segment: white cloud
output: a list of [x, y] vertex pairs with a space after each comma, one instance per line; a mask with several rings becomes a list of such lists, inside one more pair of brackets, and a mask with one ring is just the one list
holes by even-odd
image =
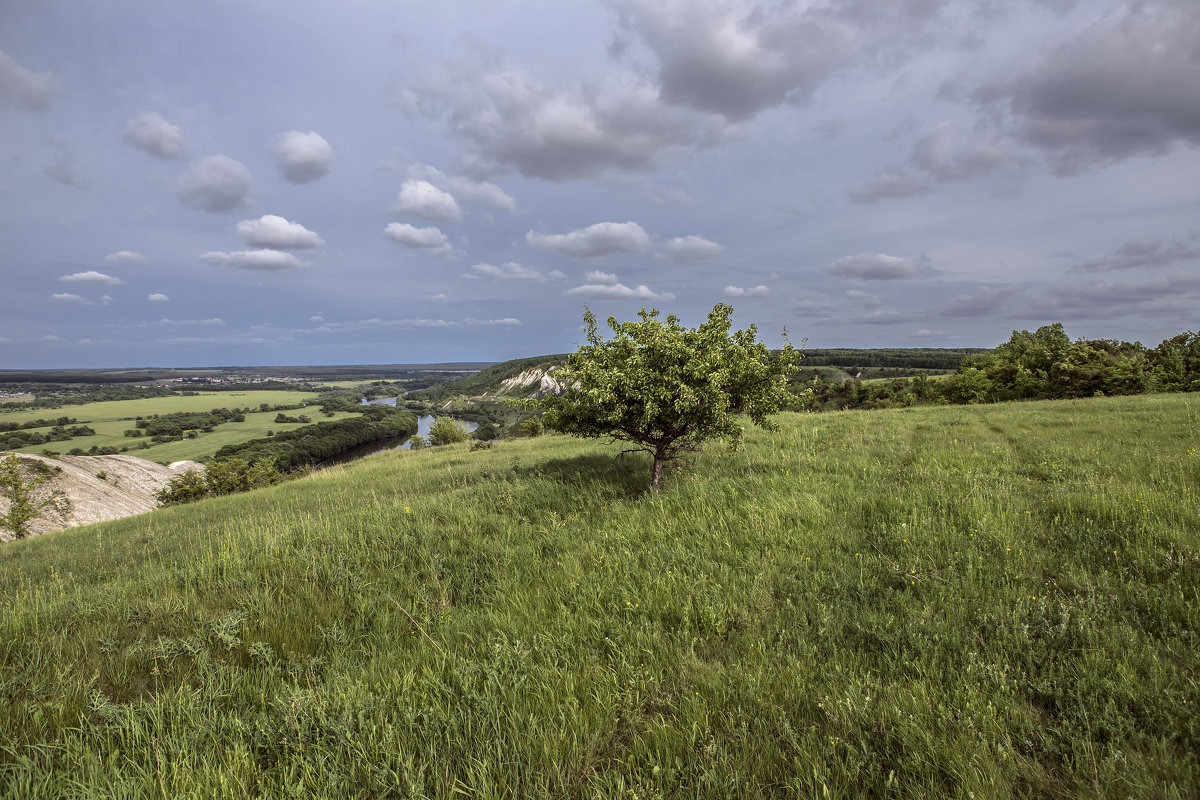
[[523, 323], [519, 319], [513, 318], [488, 319], [484, 320], [468, 318], [463, 322], [470, 327], [522, 327]]
[[257, 249], [228, 252], [212, 251], [203, 254], [199, 257], [207, 263], [256, 271], [274, 272], [303, 267], [304, 263], [293, 254], [273, 249]]
[[462, 277], [475, 278], [489, 278], [495, 280], [531, 280], [541, 282], [552, 280], [560, 280], [566, 277], [561, 271], [555, 270], [544, 274], [534, 269], [515, 262], [507, 262], [499, 266], [486, 263], [480, 263], [473, 265], [468, 273], [464, 273]]
[[212, 155], [201, 160], [179, 179], [176, 189], [177, 196], [183, 203], [199, 210], [211, 212], [221, 212], [233, 210], [246, 204], [251, 181], [250, 173], [242, 163], [223, 155]]
[[447, 295], [444, 293], [437, 293], [432, 295], [430, 299], [435, 300], [443, 300], [447, 299]]
[[409, 177], [415, 180], [426, 180], [440, 187], [444, 187], [457, 198], [468, 204], [488, 207], [494, 210], [513, 213], [518, 209], [515, 199], [494, 183], [460, 176], [449, 176], [429, 164], [421, 164], [409, 169]]
[[462, 213], [454, 197], [425, 180], [408, 180], [403, 183], [392, 209], [393, 213], [414, 215], [432, 221], [453, 221], [461, 219]]
[[83, 304], [89, 304], [89, 301], [79, 295], [70, 293], [56, 293], [51, 295], [52, 300], [60, 302], [69, 302]]
[[315, 132], [305, 133], [293, 130], [282, 134], [276, 139], [275, 146], [279, 169], [284, 178], [290, 182], [299, 184], [312, 182], [322, 177], [329, 172], [332, 163], [333, 151], [328, 141]]
[[319, 235], [296, 222], [291, 222], [280, 216], [267, 214], [256, 220], [244, 220], [237, 223], [236, 230], [245, 242], [250, 246], [278, 249], [302, 249], [323, 247], [325, 243]]
[[675, 237], [666, 242], [665, 249], [669, 258], [676, 263], [683, 264], [689, 264], [711, 259], [717, 257], [723, 250], [720, 244], [695, 235], [689, 235], [684, 237]]
[[671, 301], [675, 300], [675, 295], [670, 293], [656, 293], [644, 284], [633, 288], [627, 286], [619, 282], [618, 278], [615, 274], [598, 271], [589, 271], [585, 277], [586, 284], [566, 290], [565, 294], [590, 298], [625, 299], [644, 299], [656, 301]]
[[49, 109], [57, 92], [57, 85], [51, 73], [35, 73], [23, 67], [4, 52], [0, 50], [0, 100], [14, 107], [37, 111], [43, 111]]
[[840, 258], [828, 267], [828, 272], [841, 277], [868, 280], [897, 280], [917, 277], [920, 266], [915, 261], [879, 253], [864, 253]]
[[224, 326], [225, 324], [222, 318], [212, 318], [192, 320], [175, 320], [167, 318], [163, 318], [155, 322], [147, 324], [163, 325], [176, 327], [181, 326]]
[[637, 223], [631, 221], [623, 223], [605, 222], [596, 224], [564, 234], [540, 234], [530, 231], [526, 234], [526, 244], [531, 247], [558, 253], [579, 259], [591, 259], [619, 252], [641, 252], [650, 248], [652, 244], [650, 235]]
[[497, 185], [486, 181], [474, 181], [463, 177], [456, 176], [448, 178], [448, 184], [451, 191], [468, 203], [485, 206], [500, 211], [511, 213], [515, 213], [517, 209], [516, 200]]
[[767, 286], [761, 285], [747, 288], [731, 285], [727, 285], [723, 291], [724, 295], [731, 298], [750, 297], [760, 298], [768, 296], [769, 290]]
[[119, 278], [92, 270], [75, 273], [61, 276], [57, 279], [62, 282], [87, 282], [100, 283], [112, 285], [119, 285], [123, 283]]
[[385, 235], [400, 243], [410, 247], [426, 249], [433, 253], [438, 254], [446, 253], [452, 250], [445, 235], [436, 227], [417, 228], [406, 223], [390, 223], [384, 230]]
[[402, 329], [424, 329], [474, 327], [520, 327], [524, 324], [519, 319], [511, 318], [485, 319], [468, 318], [464, 320], [455, 320], [411, 318], [388, 320], [372, 318], [352, 322], [326, 323], [311, 330], [315, 332], [333, 333], [351, 331]]
[[107, 263], [137, 265], [144, 265], [148, 263], [148, 259], [144, 255], [137, 251], [121, 250], [106, 255], [104, 259]]
[[309, 322], [321, 323], [325, 322], [325, 318], [320, 315], [315, 315], [309, 318]]
[[160, 158], [175, 159], [182, 157], [185, 152], [185, 146], [180, 126], [172, 124], [156, 112], [144, 111], [131, 118], [125, 126], [121, 136], [126, 142]]
[[166, 294], [158, 293], [150, 293], [147, 298], [149, 302], [168, 302], [169, 298]]

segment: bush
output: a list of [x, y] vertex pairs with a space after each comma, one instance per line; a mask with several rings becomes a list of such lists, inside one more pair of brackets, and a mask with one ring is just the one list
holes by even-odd
[[464, 424], [450, 417], [443, 416], [435, 419], [429, 430], [429, 436], [430, 444], [436, 446], [467, 441], [468, 431]]
[[522, 421], [518, 427], [524, 435], [531, 438], [535, 438], [544, 434], [545, 430], [545, 426], [540, 417], [532, 417]]
[[214, 462], [207, 465], [203, 475], [199, 471], [191, 470], [175, 476], [165, 488], [156, 493], [156, 500], [163, 506], [190, 502], [207, 497], [244, 492], [278, 483], [286, 479], [285, 475], [278, 470], [274, 459], [265, 459], [252, 463], [240, 458], [233, 458]]

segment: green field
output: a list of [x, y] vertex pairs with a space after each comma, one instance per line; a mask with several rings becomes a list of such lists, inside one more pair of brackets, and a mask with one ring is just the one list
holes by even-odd
[[[165, 463], [180, 460], [205, 460], [223, 446], [265, 436], [268, 430], [281, 431], [301, 427], [302, 423], [274, 423], [276, 411], [247, 413], [245, 422], [220, 424], [210, 433], [200, 433], [196, 439], [153, 445], [147, 449], [134, 449], [145, 439], [124, 437], [124, 431], [134, 427], [133, 419], [139, 416], [210, 410], [214, 408], [256, 408], [262, 403], [273, 405], [290, 405], [312, 401], [319, 395], [309, 392], [267, 390], [261, 391], [207, 392], [199, 395], [98, 402], [58, 409], [38, 409], [13, 412], [0, 412], [0, 421], [19, 422], [69, 416], [94, 429], [97, 435], [21, 448], [15, 452], [41, 453], [45, 448], [64, 453], [75, 447], [131, 447], [128, 454]], [[313, 422], [350, 416], [350, 412], [340, 412], [328, 419], [315, 406], [312, 410], [286, 412], [292, 416], [307, 412]]]
[[1153, 396], [781, 416], [779, 433], [752, 432], [737, 455], [713, 446], [690, 472], [669, 478], [659, 496], [647, 496], [648, 462], [595, 442], [553, 437], [507, 442], [477, 453], [460, 446], [380, 455], [276, 487], [4, 545], [0, 580], [0, 797], [953, 798], [1200, 797], [1200, 422], [1195, 395]]

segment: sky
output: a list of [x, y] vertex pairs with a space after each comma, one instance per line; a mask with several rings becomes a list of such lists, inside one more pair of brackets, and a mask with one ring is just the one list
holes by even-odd
[[1071, 337], [1137, 340], [1150, 346], [1196, 325], [1200, 308], [1200, 19], [1195, 0], [795, 0], [459, 0], [439, 4], [406, 0], [9, 0], [0, 11], [0, 368], [407, 363], [499, 360], [576, 349], [584, 308], [625, 321], [645, 306], [697, 326], [717, 302], [733, 305], [735, 327], [757, 326], [760, 338], [775, 347], [784, 334], [811, 347], [992, 347], [1019, 330], [1062, 321]]

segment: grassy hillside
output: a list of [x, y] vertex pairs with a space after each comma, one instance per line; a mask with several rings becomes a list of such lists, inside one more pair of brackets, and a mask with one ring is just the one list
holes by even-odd
[[1154, 395], [1111, 399], [784, 416], [780, 433], [754, 432], [734, 457], [713, 451], [654, 498], [643, 496], [649, 465], [599, 444], [556, 437], [510, 442], [479, 453], [450, 448], [391, 453], [269, 489], [5, 545], [0, 567], [0, 797], [212, 797], [1193, 797], [1200, 793], [1200, 590], [1200, 421], [1188, 395]]
[[512, 360], [492, 365], [474, 374], [425, 389], [410, 392], [408, 397], [430, 403], [438, 403], [457, 396], [474, 396], [486, 393], [494, 393], [506, 379], [511, 378], [529, 369], [551, 365], [555, 366], [565, 364], [567, 358], [565, 354], [532, 357]]

